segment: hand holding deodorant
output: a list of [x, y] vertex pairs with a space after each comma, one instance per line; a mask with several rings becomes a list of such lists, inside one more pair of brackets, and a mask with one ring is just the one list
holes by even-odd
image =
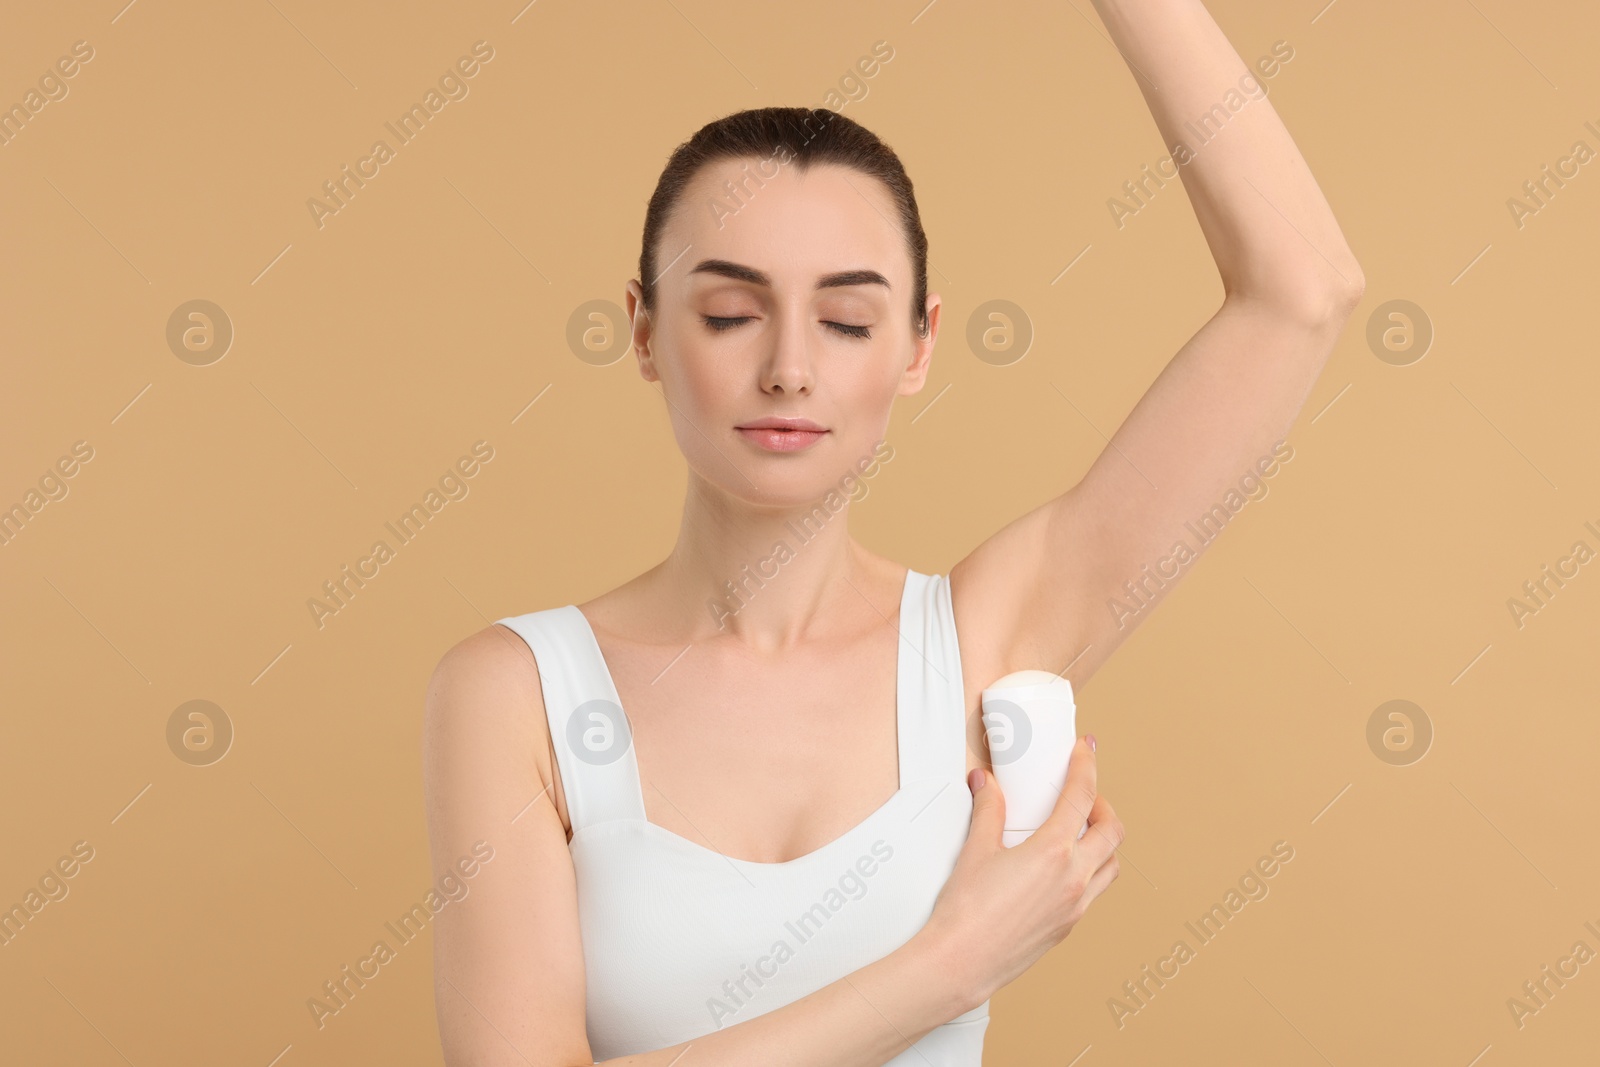
[[[982, 692], [981, 708], [994, 774], [1005, 798], [1005, 827], [1001, 836], [1006, 847], [1011, 847], [1030, 837], [1051, 814], [1065, 784], [1071, 753], [1076, 741], [1074, 696], [1070, 682], [1055, 673], [1041, 670], [1025, 670], [1004, 676]], [[1087, 831], [1087, 823], [1078, 836]]]

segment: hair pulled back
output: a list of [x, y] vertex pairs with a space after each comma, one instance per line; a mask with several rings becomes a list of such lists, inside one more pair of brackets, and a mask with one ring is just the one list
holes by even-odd
[[780, 166], [795, 166], [801, 174], [815, 164], [836, 164], [882, 181], [896, 206], [912, 262], [913, 291], [910, 312], [913, 327], [918, 336], [927, 336], [927, 241], [909, 177], [895, 151], [864, 126], [826, 108], [768, 107], [740, 111], [707, 123], [674, 150], [659, 179], [646, 211], [639, 270], [643, 307], [652, 314], [656, 308], [657, 250], [666, 221], [701, 168], [717, 161], [753, 157], [761, 162], [747, 169], [739, 184], [727, 183], [728, 199], [719, 202], [729, 213], [765, 181], [775, 177]]

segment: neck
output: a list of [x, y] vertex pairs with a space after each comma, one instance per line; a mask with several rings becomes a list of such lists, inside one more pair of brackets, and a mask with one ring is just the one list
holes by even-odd
[[679, 536], [671, 554], [650, 573], [650, 581], [663, 602], [686, 605], [696, 634], [727, 633], [763, 653], [775, 651], [806, 638], [818, 616], [855, 615], [870, 603], [873, 557], [850, 537], [848, 527], [849, 499], [835, 490], [805, 505], [758, 505], [735, 499], [691, 474]]

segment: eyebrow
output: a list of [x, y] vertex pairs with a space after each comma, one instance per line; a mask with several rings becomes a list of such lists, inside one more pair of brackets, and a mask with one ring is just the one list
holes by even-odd
[[[747, 266], [720, 259], [707, 259], [699, 262], [688, 274], [708, 273], [769, 288], [773, 285], [770, 276], [764, 272]], [[821, 276], [816, 283], [816, 289], [873, 284], [881, 285], [892, 291], [889, 281], [879, 272], [868, 269], [859, 269], [831, 273]]]

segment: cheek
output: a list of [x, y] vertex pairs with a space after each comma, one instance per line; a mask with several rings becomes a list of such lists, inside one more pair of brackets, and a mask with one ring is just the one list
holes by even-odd
[[898, 353], [880, 350], [873, 353], [871, 360], [865, 360], [841, 376], [840, 386], [850, 396], [852, 405], [869, 410], [875, 410], [893, 403], [903, 372], [903, 365]]
[[885, 432], [897, 398], [897, 387], [900, 376], [894, 368], [880, 363], [841, 373], [832, 384], [830, 409], [836, 411], [841, 427], [840, 444], [863, 455], [871, 451], [873, 442]]
[[733, 407], [737, 399], [749, 386], [744, 373], [735, 360], [690, 344], [677, 350], [667, 384], [673, 402], [698, 419], [702, 416], [713, 417], [721, 415]]

